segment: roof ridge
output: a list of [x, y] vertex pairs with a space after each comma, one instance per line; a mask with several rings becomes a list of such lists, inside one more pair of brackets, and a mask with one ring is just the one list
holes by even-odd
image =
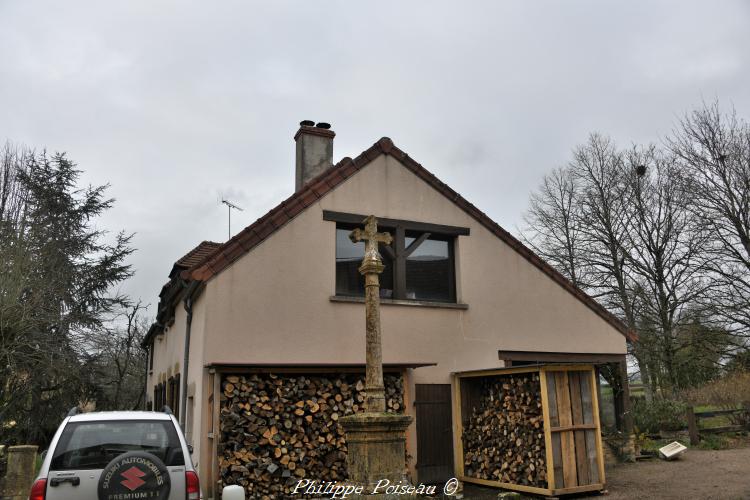
[[397, 159], [413, 173], [433, 187], [494, 234], [527, 260], [581, 301], [630, 340], [637, 340], [636, 334], [630, 331], [623, 322], [598, 302], [571, 282], [553, 267], [487, 215], [394, 144], [390, 138], [384, 136], [354, 159], [346, 156], [333, 166], [312, 179], [297, 191], [206, 256], [199, 262], [181, 273], [182, 278], [206, 280], [217, 274], [310, 206], [367, 165], [381, 154], [390, 155]]

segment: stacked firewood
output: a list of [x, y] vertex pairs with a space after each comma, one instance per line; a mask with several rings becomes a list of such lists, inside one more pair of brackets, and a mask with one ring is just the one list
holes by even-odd
[[[219, 463], [222, 486], [229, 484], [243, 485], [249, 498], [288, 498], [298, 480], [305, 478], [320, 481], [341, 481], [347, 478], [346, 463], [347, 449], [343, 427], [337, 422], [341, 417], [363, 411], [366, 396], [364, 378], [357, 374], [342, 374], [330, 376], [301, 375], [249, 374], [224, 377], [222, 381], [220, 420], [221, 426], [221, 438], [219, 446]], [[384, 380], [387, 412], [403, 413], [403, 382], [401, 376], [385, 375]]]
[[481, 384], [481, 402], [472, 409], [468, 424], [463, 427], [464, 471], [466, 476], [487, 480], [546, 488], [546, 473], [544, 431], [539, 377], [537, 373], [524, 373], [516, 375], [489, 377], [477, 382]]

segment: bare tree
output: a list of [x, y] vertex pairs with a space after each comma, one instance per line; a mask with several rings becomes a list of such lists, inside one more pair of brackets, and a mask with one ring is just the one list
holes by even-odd
[[21, 218], [23, 211], [24, 187], [19, 183], [18, 171], [25, 171], [29, 157], [33, 156], [33, 152], [22, 146], [15, 145], [8, 141], [4, 145], [0, 150], [0, 223], [7, 225], [13, 222], [17, 222]]
[[526, 220], [532, 234], [526, 238], [536, 251], [582, 288], [622, 319], [631, 330], [638, 333], [639, 341], [630, 345], [631, 352], [637, 361], [643, 381], [652, 395], [660, 388], [673, 388], [679, 385], [680, 351], [694, 346], [698, 335], [686, 335], [684, 329], [686, 323], [696, 324], [700, 301], [708, 294], [712, 282], [708, 277], [705, 248], [708, 242], [708, 234], [687, 206], [692, 197], [681, 177], [675, 157], [651, 146], [620, 151], [610, 139], [593, 133], [587, 142], [575, 149], [570, 164], [547, 175], [539, 191], [533, 194]]
[[95, 391], [91, 394], [98, 410], [116, 410], [137, 409], [141, 407], [144, 401], [145, 376], [147, 352], [141, 347], [141, 343], [151, 323], [143, 314], [147, 308], [140, 300], [133, 304], [128, 304], [124, 310], [113, 319], [110, 326], [88, 334], [87, 340], [92, 358], [92, 365], [96, 375]]
[[557, 168], [544, 178], [538, 192], [532, 193], [529, 208], [524, 218], [526, 225], [535, 230], [522, 236], [526, 244], [555, 267], [575, 285], [581, 288], [587, 288], [586, 272], [588, 268], [583, 257], [583, 234], [580, 199], [581, 195], [577, 179], [570, 168]]
[[707, 271], [706, 246], [709, 240], [696, 217], [687, 207], [692, 197], [692, 192], [684, 189], [685, 185], [680, 179], [680, 170], [674, 157], [651, 146], [644, 148], [633, 148], [626, 156], [629, 183], [628, 225], [625, 234], [626, 255], [640, 296], [639, 331], [651, 341], [642, 343], [651, 358], [657, 357], [657, 363], [652, 363], [652, 380], [658, 368], [663, 378], [661, 386], [674, 390], [678, 385], [678, 352], [692, 345], [684, 333], [688, 321], [693, 322], [700, 312], [698, 305], [712, 285]]
[[627, 210], [629, 193], [622, 156], [610, 139], [593, 133], [586, 144], [575, 149], [570, 167], [573, 175], [581, 185], [580, 207], [581, 227], [583, 231], [584, 257], [590, 271], [591, 279], [589, 283], [590, 293], [604, 302], [608, 307], [618, 311], [630, 329], [635, 329], [634, 299], [632, 295], [632, 285], [626, 258], [628, 249], [624, 246], [628, 229], [628, 215]]
[[[545, 177], [539, 192], [532, 194], [530, 208], [525, 219], [529, 230], [525, 239], [535, 250], [578, 286], [597, 299], [624, 321], [631, 331], [637, 331], [637, 287], [628, 260], [627, 235], [631, 215], [627, 206], [632, 195], [628, 178], [631, 174], [627, 169], [622, 155], [609, 138], [593, 133], [586, 143], [575, 148], [572, 159], [565, 168], [556, 170]], [[650, 387], [647, 359], [640, 345], [631, 346], [638, 362], [643, 380]]]
[[723, 114], [717, 101], [699, 108], [688, 114], [682, 119], [678, 128], [666, 141], [671, 150], [679, 159], [692, 195], [690, 208], [713, 238], [707, 250], [711, 258], [711, 269], [717, 278], [718, 284], [705, 299], [706, 305], [712, 307], [735, 337], [737, 346], [745, 344], [750, 332], [750, 125], [737, 117], [735, 109]]

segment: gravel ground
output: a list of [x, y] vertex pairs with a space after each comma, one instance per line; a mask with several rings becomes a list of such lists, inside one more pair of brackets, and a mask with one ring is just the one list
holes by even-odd
[[688, 450], [678, 460], [667, 462], [657, 459], [615, 466], [607, 471], [607, 486], [609, 493], [606, 500], [635, 499], [662, 499], [666, 500], [699, 499], [745, 500], [750, 499], [750, 447], [716, 451]]
[[[739, 500], [750, 500], [750, 447], [715, 451], [708, 451], [693, 449], [687, 451], [677, 460], [670, 462], [654, 459], [633, 464], [621, 464], [606, 469], [608, 495], [604, 496], [594, 495], [585, 498], [599, 497], [603, 500], [645, 499], [654, 500], [700, 500], [704, 499]], [[464, 493], [465, 500], [485, 500], [497, 497], [498, 491], [490, 488], [480, 488], [466, 483]]]

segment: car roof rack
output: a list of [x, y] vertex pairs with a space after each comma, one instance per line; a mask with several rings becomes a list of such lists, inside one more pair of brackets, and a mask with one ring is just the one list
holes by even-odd
[[71, 408], [68, 413], [67, 416], [70, 417], [77, 415], [83, 412], [81, 410], [78, 406], [74, 406], [76, 407]]
[[173, 413], [171, 409], [168, 405], [164, 405], [161, 411], [169, 415], [172, 415]]

